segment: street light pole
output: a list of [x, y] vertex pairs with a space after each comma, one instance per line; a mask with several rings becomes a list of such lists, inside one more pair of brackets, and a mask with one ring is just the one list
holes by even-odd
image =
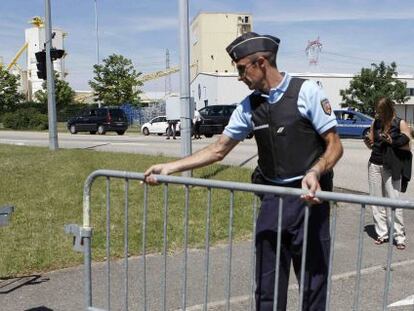
[[96, 50], [97, 64], [101, 63], [100, 62], [99, 49], [99, 36], [98, 19], [98, 13], [97, 4], [97, 0], [94, 0], [95, 6], [95, 21], [96, 39]]
[[[191, 123], [190, 118], [191, 114], [190, 91], [190, 75], [189, 44], [189, 15], [188, 0], [179, 0], [179, 11], [180, 47], [180, 85], [181, 119], [181, 128], [180, 132], [181, 138], [181, 154], [184, 158], [192, 153], [191, 134]], [[191, 172], [184, 172], [183, 176], [191, 176]]]
[[55, 90], [55, 86], [53, 64], [51, 59], [51, 55], [50, 51], [52, 44], [52, 38], [51, 15], [51, 9], [50, 0], [45, 0], [45, 34], [46, 66], [47, 89], [48, 95], [48, 115], [49, 137], [49, 149], [54, 150], [58, 149], [57, 127], [56, 122], [56, 113]]

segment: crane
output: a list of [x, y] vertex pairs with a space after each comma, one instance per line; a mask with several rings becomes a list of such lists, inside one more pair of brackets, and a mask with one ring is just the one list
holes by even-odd
[[143, 83], [148, 81], [163, 77], [164, 76], [178, 72], [180, 70], [179, 67], [175, 66], [177, 67], [172, 67], [165, 70], [158, 71], [142, 75], [141, 77], [138, 77], [138, 80]]
[[[143, 83], [160, 78], [180, 71], [180, 69], [178, 66], [174, 66], [165, 70], [162, 70], [145, 74], [139, 77], [138, 78], [139, 81]], [[84, 94], [78, 95], [78, 99], [82, 101], [87, 99], [93, 96], [93, 92], [92, 94]], [[193, 64], [189, 67], [193, 67], [197, 65], [196, 64]]]
[[37, 27], [39, 28], [44, 27], [44, 23], [43, 19], [39, 16], [33, 16], [35, 17], [31, 17], [33, 18], [27, 22], [31, 24], [32, 24], [32, 25]]
[[27, 49], [28, 45], [27, 41], [19, 50], [14, 57], [7, 67], [7, 70], [9, 70], [14, 66], [16, 65], [19, 58], [23, 52]]
[[[138, 78], [139, 81], [144, 83], [145, 82], [152, 80], [153, 80], [172, 74], [177, 72], [181, 69], [177, 66], [176, 66], [163, 70], [154, 72], [142, 75], [142, 76]], [[195, 64], [193, 64], [189, 67], [191, 68], [197, 65]]]

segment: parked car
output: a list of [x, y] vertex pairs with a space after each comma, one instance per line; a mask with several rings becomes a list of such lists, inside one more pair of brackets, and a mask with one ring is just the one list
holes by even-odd
[[334, 110], [337, 120], [338, 124], [337, 131], [340, 137], [355, 137], [362, 138], [367, 135], [370, 129], [373, 119], [372, 117], [356, 111], [342, 109], [344, 110]]
[[[167, 134], [168, 126], [168, 124], [166, 116], [158, 116], [145, 123], [141, 126], [141, 133], [146, 136], [152, 134], [156, 134], [160, 135]], [[176, 135], [179, 134], [180, 130], [180, 123], [179, 120], [176, 126]]]
[[210, 105], [212, 106], [207, 106], [199, 110], [200, 116], [201, 114], [200, 134], [206, 137], [211, 137], [216, 134], [221, 134], [228, 123], [231, 115], [235, 109], [237, 105]]
[[88, 132], [91, 134], [97, 134], [103, 135], [109, 131], [115, 131], [119, 135], [123, 135], [128, 127], [128, 123], [127, 118], [123, 110], [119, 108], [115, 107], [103, 107], [90, 109], [85, 110], [81, 115], [72, 118], [67, 121], [67, 127], [71, 134], [75, 134], [79, 132]]

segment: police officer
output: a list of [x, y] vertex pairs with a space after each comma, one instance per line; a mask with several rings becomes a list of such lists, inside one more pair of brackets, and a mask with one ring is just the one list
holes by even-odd
[[[253, 131], [258, 147], [258, 165], [252, 176], [252, 181], [256, 183], [301, 188], [308, 190], [301, 198], [289, 196], [284, 197], [282, 228], [281, 261], [277, 310], [286, 310], [289, 270], [292, 261], [296, 276], [300, 275], [305, 204], [311, 204], [309, 223], [307, 261], [305, 266], [304, 299], [303, 304], [304, 310], [325, 310], [329, 247], [329, 202], [321, 202], [314, 194], [320, 189], [328, 191], [332, 189], [332, 169], [342, 155], [343, 149], [335, 128], [337, 124], [328, 100], [319, 86], [314, 82], [291, 77], [287, 72], [279, 72], [276, 63], [276, 56], [280, 41], [277, 37], [248, 32], [235, 39], [226, 49], [238, 71], [240, 81], [244, 82], [253, 92], [242, 101], [234, 111], [227, 126], [217, 141], [184, 159], [152, 166], [145, 173], [145, 180], [150, 184], [158, 184], [154, 174], [170, 174], [204, 166], [221, 160], [241, 141]], [[256, 310], [273, 310], [276, 245], [279, 197], [272, 195], [262, 195], [261, 200], [261, 208], [256, 228]]]

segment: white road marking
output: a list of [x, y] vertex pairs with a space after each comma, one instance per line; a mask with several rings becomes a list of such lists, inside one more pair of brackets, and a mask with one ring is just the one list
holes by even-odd
[[[357, 271], [351, 271], [331, 276], [333, 281], [347, 279], [356, 276]], [[366, 268], [361, 270], [361, 275], [365, 275], [374, 273], [385, 270], [383, 265], [379, 265]], [[408, 297], [403, 300], [399, 301], [388, 306], [389, 307], [410, 305], [414, 305], [414, 295]], [[237, 296], [230, 299], [231, 304], [236, 304], [245, 303], [250, 300], [250, 295], [245, 295], [241, 296]], [[408, 260], [400, 262], [394, 263], [390, 267], [395, 268], [401, 266], [412, 265], [414, 262], [414, 260]], [[217, 309], [222, 306], [225, 306], [227, 302], [225, 301], [216, 301], [208, 304]], [[195, 311], [202, 310], [203, 306], [202, 304], [187, 307], [186, 310], [191, 311]], [[290, 290], [294, 289], [298, 289], [298, 284], [290, 284], [288, 288]], [[181, 309], [177, 309], [174, 311], [183, 310]]]
[[3, 142], [5, 143], [20, 144], [18, 143], [23, 144], [27, 142], [27, 140], [10, 139], [0, 139], [0, 142], [3, 143]]
[[150, 144], [146, 143], [142, 143], [126, 142], [112, 142], [109, 144], [114, 145], [125, 145], [140, 146], [147, 146]]
[[406, 297], [406, 298], [396, 302], [389, 305], [388, 304], [388, 308], [393, 307], [406, 306], [410, 305], [414, 305], [414, 295], [413, 295]]

